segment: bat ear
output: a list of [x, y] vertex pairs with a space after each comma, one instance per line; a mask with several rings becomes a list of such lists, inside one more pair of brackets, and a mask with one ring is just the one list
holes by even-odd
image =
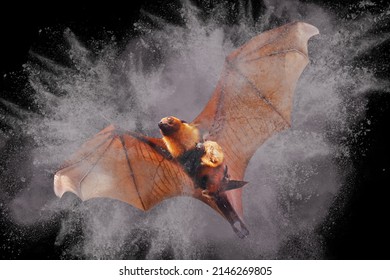
[[241, 188], [249, 182], [243, 181], [234, 180], [230, 180], [222, 187], [222, 191], [227, 191], [235, 189]]

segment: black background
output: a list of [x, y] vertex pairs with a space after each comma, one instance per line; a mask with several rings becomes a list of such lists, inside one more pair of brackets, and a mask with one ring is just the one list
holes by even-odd
[[[390, 230], [388, 224], [389, 219], [390, 193], [390, 137], [388, 131], [390, 127], [390, 94], [385, 92], [372, 92], [369, 99], [367, 117], [371, 121], [370, 132], [359, 138], [359, 142], [351, 147], [354, 152], [353, 164], [357, 171], [343, 187], [345, 191], [334, 202], [327, 219], [316, 230], [322, 235], [325, 248], [325, 259], [390, 259]], [[1, 69], [1, 98], [11, 101], [26, 109], [29, 105], [29, 98], [20, 91], [26, 81], [22, 71], [22, 66], [28, 59], [30, 47], [40, 41], [39, 30], [46, 27], [70, 27], [81, 41], [104, 36], [105, 31], [110, 30], [122, 42], [132, 34], [131, 26], [140, 15], [139, 11], [141, 7], [168, 17], [162, 1], [127, 1], [127, 4], [96, 4], [92, 6], [80, 4], [75, 5], [54, 3], [50, 5], [36, 4], [24, 5], [20, 4], [2, 8], [0, 65]], [[0, 234], [4, 239], [0, 248], [0, 258], [7, 259], [19, 258], [24, 259], [40, 259], [61, 258], [61, 248], [53, 245], [59, 226], [58, 222], [39, 229], [41, 237], [32, 241], [25, 237], [10, 238], [8, 231], [13, 229], [16, 233], [15, 226], [2, 216]], [[361, 58], [368, 63], [382, 65], [375, 70], [378, 77], [388, 78], [389, 68], [389, 55], [390, 43], [386, 42]], [[351, 12], [348, 7], [353, 1], [313, 1], [341, 17]], [[388, 6], [384, 2], [376, 1], [376, 9]], [[338, 213], [340, 205], [346, 205], [342, 213]], [[364, 123], [358, 123], [355, 128], [357, 132]], [[23, 139], [15, 139], [16, 143], [23, 143]], [[390, 27], [382, 27], [388, 32]], [[2, 160], [8, 155], [2, 154]], [[1, 205], [4, 211], [6, 205]], [[173, 5], [179, 5], [173, 1]]]

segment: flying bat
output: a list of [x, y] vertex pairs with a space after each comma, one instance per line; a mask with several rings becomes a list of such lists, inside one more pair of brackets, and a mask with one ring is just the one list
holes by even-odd
[[234, 231], [241, 239], [250, 233], [243, 222], [242, 187], [246, 184], [243, 180], [248, 163], [255, 152], [265, 141], [276, 133], [291, 126], [291, 115], [294, 91], [299, 77], [309, 61], [307, 45], [309, 38], [319, 33], [317, 28], [309, 24], [301, 22], [294, 22], [265, 32], [253, 38], [227, 56], [219, 81], [208, 103], [200, 114], [190, 123], [172, 116], [163, 118], [158, 125], [163, 138], [154, 138], [134, 132], [125, 132], [111, 124], [81, 146], [63, 165], [54, 175], [54, 190], [56, 195], [60, 197], [66, 192], [73, 192], [83, 200], [99, 197], [106, 197], [120, 200], [144, 211], [148, 210], [165, 199], [178, 196], [191, 196], [204, 202], [223, 216], [231, 225]]

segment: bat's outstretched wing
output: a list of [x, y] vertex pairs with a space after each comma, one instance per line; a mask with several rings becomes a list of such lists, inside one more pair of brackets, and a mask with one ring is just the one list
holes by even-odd
[[[295, 22], [263, 33], [253, 38], [244, 45], [233, 52], [227, 57], [221, 77], [211, 98], [205, 108], [193, 122], [206, 134], [206, 139], [218, 142], [223, 149], [231, 178], [235, 180], [242, 180], [249, 161], [261, 144], [274, 134], [290, 126], [294, 89], [301, 74], [309, 60], [307, 46], [308, 39], [314, 35], [318, 34], [318, 29], [311, 25], [301, 22]], [[242, 213], [241, 204], [241, 189], [229, 191], [230, 198], [234, 207], [238, 213]]]
[[61, 197], [67, 191], [75, 193], [83, 200], [98, 197], [108, 197], [123, 201], [142, 210], [148, 210], [156, 204], [167, 198], [179, 195], [191, 195], [194, 189], [192, 181], [177, 161], [171, 159], [162, 140], [157, 138], [150, 138], [132, 133], [121, 133], [111, 125], [103, 130], [88, 141], [73, 155], [55, 175], [54, 182], [54, 187], [56, 195]]

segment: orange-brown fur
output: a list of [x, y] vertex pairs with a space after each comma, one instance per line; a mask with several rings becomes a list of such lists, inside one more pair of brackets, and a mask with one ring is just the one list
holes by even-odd
[[201, 193], [205, 196], [214, 194], [219, 191], [221, 190], [221, 184], [223, 180], [224, 176], [224, 172], [225, 166], [224, 164], [220, 164], [219, 166], [215, 167], [204, 165], [201, 166], [196, 176], [200, 179], [204, 176], [207, 176], [207, 179], [204, 191]]
[[189, 150], [195, 148], [196, 144], [200, 142], [200, 137], [199, 130], [195, 126], [186, 123], [175, 117], [167, 117], [162, 119], [160, 123], [165, 124], [170, 126], [170, 133], [164, 133], [161, 128], [161, 132], [163, 136], [163, 140], [166, 145], [168, 150], [174, 158], [179, 157]]

